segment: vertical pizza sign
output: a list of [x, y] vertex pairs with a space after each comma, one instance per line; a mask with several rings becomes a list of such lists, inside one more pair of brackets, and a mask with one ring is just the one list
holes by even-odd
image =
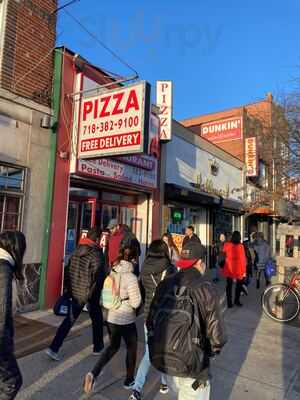
[[149, 130], [150, 104], [150, 87], [149, 83], [143, 81], [135, 84], [117, 88], [91, 97], [83, 97], [81, 101], [81, 109], [79, 119], [79, 138], [78, 159], [96, 158], [116, 155], [143, 153], [147, 151]]
[[156, 104], [159, 108], [160, 112], [159, 114], [160, 124], [160, 140], [165, 141], [170, 141], [172, 137], [172, 106], [173, 108], [172, 101], [172, 92], [173, 88], [172, 85], [172, 81], [157, 81], [156, 88]]

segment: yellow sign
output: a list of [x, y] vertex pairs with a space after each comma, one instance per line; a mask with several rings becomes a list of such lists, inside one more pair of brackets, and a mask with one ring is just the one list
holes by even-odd
[[174, 243], [178, 249], [179, 253], [181, 253], [182, 249], [183, 240], [185, 236], [180, 234], [173, 233], [171, 234], [173, 239]]

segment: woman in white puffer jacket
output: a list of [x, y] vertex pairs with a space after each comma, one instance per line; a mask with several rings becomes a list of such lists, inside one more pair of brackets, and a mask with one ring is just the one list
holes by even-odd
[[133, 265], [131, 261], [135, 259], [135, 253], [129, 248], [122, 249], [119, 257], [113, 267], [114, 271], [120, 274], [120, 296], [122, 303], [118, 309], [108, 310], [107, 325], [111, 342], [109, 346], [104, 350], [92, 371], [85, 376], [84, 385], [84, 389], [85, 393], [91, 393], [93, 389], [96, 379], [99, 375], [104, 367], [120, 349], [121, 339], [123, 338], [125, 342], [127, 350], [126, 365], [127, 374], [124, 384], [124, 388], [129, 389], [134, 385], [134, 376], [136, 364], [137, 350], [137, 330], [135, 322], [136, 320], [136, 309], [141, 305], [141, 295], [137, 278], [133, 272]]

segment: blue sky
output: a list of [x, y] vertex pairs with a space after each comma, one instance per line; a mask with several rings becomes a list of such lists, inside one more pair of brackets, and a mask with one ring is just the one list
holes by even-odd
[[[300, 76], [300, 4], [299, 0], [255, 0], [242, 2], [235, 0], [156, 0], [144, 1], [139, 0], [103, 2], [99, 0], [82, 0], [67, 9], [101, 40], [111, 48], [138, 72], [141, 79], [148, 80], [154, 86], [156, 80], [169, 79], [174, 82], [174, 117], [180, 119], [225, 109], [262, 99], [270, 90], [277, 97], [292, 89], [294, 77]], [[59, 15], [58, 32], [58, 44], [63, 45], [80, 54], [94, 64], [125, 76], [131, 76], [132, 72], [113, 57], [82, 31], [69, 17], [65, 12], [61, 11]], [[61, 0], [60, 5], [68, 1]]]

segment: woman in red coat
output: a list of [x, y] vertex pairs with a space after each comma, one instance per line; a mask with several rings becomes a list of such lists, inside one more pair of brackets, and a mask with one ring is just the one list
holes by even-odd
[[236, 231], [232, 234], [231, 241], [224, 244], [223, 249], [225, 260], [223, 271], [223, 275], [227, 278], [227, 284], [226, 291], [228, 308], [233, 308], [232, 297], [232, 290], [233, 280], [236, 280], [235, 299], [234, 304], [238, 306], [243, 306], [240, 302], [240, 296], [242, 289], [243, 280], [246, 275], [246, 257], [244, 247], [241, 243], [241, 237], [240, 232]]

